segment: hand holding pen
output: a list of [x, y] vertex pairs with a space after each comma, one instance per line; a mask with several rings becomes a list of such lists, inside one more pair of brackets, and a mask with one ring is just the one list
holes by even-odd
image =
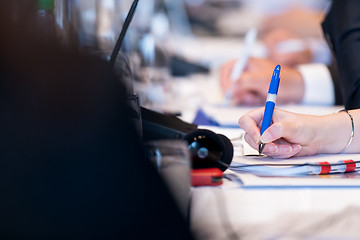
[[[304, 116], [278, 109], [275, 109], [273, 115], [273, 122], [269, 128], [261, 135], [260, 132], [260, 128], [264, 114], [264, 107], [251, 111], [240, 118], [238, 122], [240, 127], [246, 132], [245, 137], [245, 141], [254, 149], [258, 150], [260, 143], [265, 143], [263, 153], [270, 157], [283, 158], [287, 158], [295, 156], [313, 155], [318, 153], [311, 136], [315, 135], [316, 129], [311, 129], [311, 120]], [[306, 128], [304, 132], [298, 130], [302, 127]], [[301, 123], [298, 125], [292, 123]]]
[[[245, 140], [253, 147], [258, 144], [259, 155], [263, 152], [266, 143], [271, 143], [267, 149], [269, 153], [278, 154], [278, 153], [283, 154], [283, 157], [288, 157], [292, 156], [296, 154], [300, 151], [301, 147], [298, 143], [294, 145], [290, 144], [277, 145], [271, 142], [273, 136], [269, 132], [265, 132], [270, 126], [272, 122], [276, 99], [280, 82], [280, 65], [277, 65], [274, 70], [271, 80], [268, 93], [267, 98], [266, 104], [264, 109], [253, 111], [247, 114], [240, 119], [239, 122], [240, 127], [246, 131]], [[257, 126], [261, 125], [260, 133]], [[276, 130], [276, 126], [272, 128]]]
[[224, 100], [224, 104], [228, 105], [232, 97], [233, 93], [233, 86], [234, 84], [239, 78], [242, 74], [245, 68], [251, 53], [251, 51], [256, 40], [257, 36], [257, 31], [255, 28], [251, 28], [246, 34], [244, 40], [244, 44], [238, 58], [234, 63], [231, 70], [228, 81], [229, 81], [229, 85], [225, 93]]
[[[245, 136], [245, 140], [253, 149], [258, 149], [260, 142], [266, 143], [263, 153], [270, 157], [279, 158], [285, 158], [306, 156], [325, 153], [327, 154], [338, 153], [359, 153], [360, 145], [360, 129], [355, 126], [354, 139], [348, 148], [344, 152], [344, 149], [349, 141], [351, 130], [351, 122], [349, 116], [344, 112], [336, 113], [320, 116], [300, 114], [286, 111], [276, 108], [273, 113], [272, 124], [260, 136], [260, 128], [264, 115], [264, 107], [257, 109], [249, 112], [241, 117], [238, 122], [240, 127], [246, 132]], [[360, 119], [360, 109], [350, 111], [356, 125], [356, 119]]]
[[[287, 158], [295, 156], [302, 156], [313, 155], [323, 153], [359, 153], [360, 145], [360, 128], [354, 128], [355, 123], [360, 119], [360, 109], [350, 111], [346, 113], [342, 112], [321, 116], [298, 114], [274, 108], [280, 77], [280, 66], [276, 66], [270, 84], [267, 104], [265, 108], [261, 108], [251, 111], [240, 118], [238, 122], [240, 127], [245, 131], [245, 140], [252, 148], [256, 149], [270, 157], [283, 158]], [[282, 95], [285, 89], [280, 89]]]

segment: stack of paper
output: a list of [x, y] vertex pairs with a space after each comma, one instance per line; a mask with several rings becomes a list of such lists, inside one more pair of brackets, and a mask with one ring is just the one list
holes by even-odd
[[283, 187], [360, 187], [360, 174], [355, 168], [355, 171], [346, 173], [340, 173], [346, 166], [345, 164], [339, 165], [335, 165], [338, 170], [338, 173], [331, 172], [328, 174], [319, 174], [319, 167], [316, 167], [316, 164], [326, 162], [330, 164], [336, 164], [341, 161], [354, 160], [353, 166], [359, 166], [360, 154], [322, 154], [316, 156], [292, 158], [290, 159], [274, 159], [266, 157], [246, 156], [236, 156], [230, 167], [225, 173], [225, 177], [234, 183], [242, 185], [242, 187]]

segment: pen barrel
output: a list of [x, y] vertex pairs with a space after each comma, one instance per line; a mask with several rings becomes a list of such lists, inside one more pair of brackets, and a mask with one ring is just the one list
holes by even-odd
[[276, 99], [280, 81], [280, 74], [281, 66], [277, 65], [274, 70], [270, 84], [266, 102], [261, 130], [261, 136], [263, 133], [271, 124], [273, 113], [275, 107]]
[[275, 106], [275, 102], [273, 101], [267, 101], [265, 107], [264, 115], [261, 128], [261, 136], [263, 133], [271, 124], [273, 113]]

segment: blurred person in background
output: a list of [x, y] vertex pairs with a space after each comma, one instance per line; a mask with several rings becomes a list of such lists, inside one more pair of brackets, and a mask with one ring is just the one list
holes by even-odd
[[237, 104], [260, 105], [265, 102], [267, 91], [263, 86], [267, 85], [274, 67], [278, 64], [282, 65], [281, 81], [278, 99], [279, 103], [315, 104], [328, 105], [339, 105], [343, 103], [342, 95], [339, 86], [339, 80], [336, 67], [336, 63], [333, 58], [330, 50], [321, 32], [321, 22], [328, 6], [330, 1], [320, 8], [312, 9], [296, 6], [268, 17], [262, 22], [260, 38], [268, 50], [266, 59], [251, 57], [243, 73], [234, 85], [230, 84], [229, 79], [231, 72], [236, 60], [230, 61], [222, 66], [220, 78], [221, 84], [223, 89], [233, 88], [234, 93], [233, 102]]

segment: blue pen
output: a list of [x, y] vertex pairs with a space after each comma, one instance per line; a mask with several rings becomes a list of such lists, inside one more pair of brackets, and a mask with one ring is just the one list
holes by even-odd
[[[280, 80], [280, 72], [281, 66], [277, 65], [274, 70], [270, 84], [265, 107], [264, 115], [263, 119], [260, 134], [261, 132], [261, 136], [265, 130], [270, 126], [272, 120], [273, 112], [275, 107], [276, 99], [278, 91]], [[265, 145], [264, 143], [260, 143], [259, 148], [259, 154], [261, 154]]]

